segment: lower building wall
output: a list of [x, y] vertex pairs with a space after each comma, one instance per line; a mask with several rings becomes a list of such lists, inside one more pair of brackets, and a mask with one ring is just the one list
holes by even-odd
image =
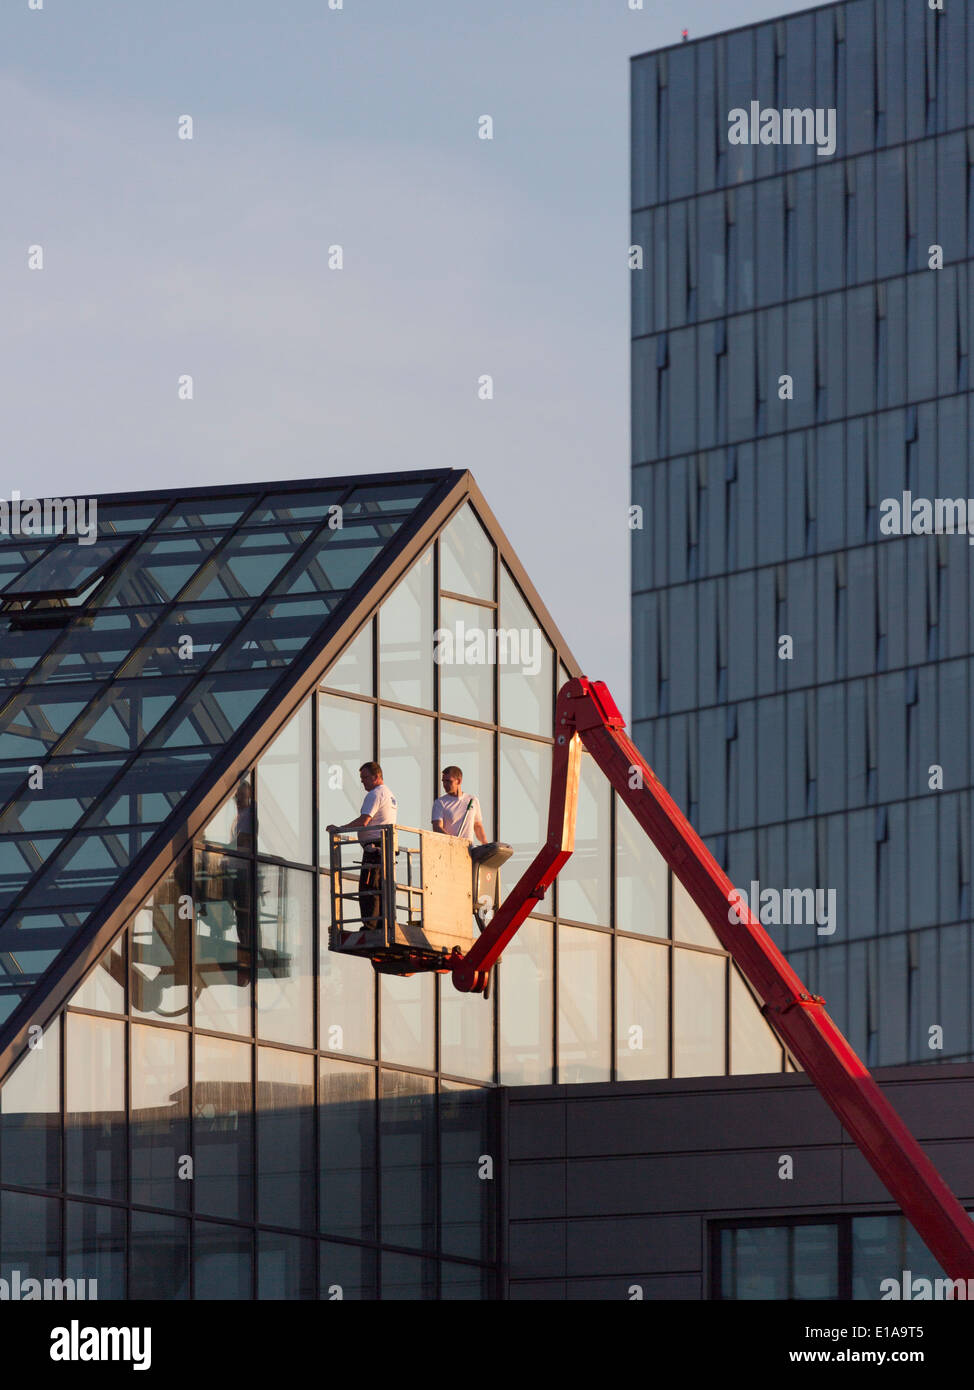
[[[711, 1232], [716, 1221], [768, 1219], [769, 1226], [790, 1217], [888, 1214], [898, 1209], [811, 1082], [801, 1073], [759, 1076], [506, 1089], [500, 1095], [505, 1155], [506, 1296], [511, 1299], [630, 1299], [695, 1300], [713, 1297]], [[974, 1206], [974, 1067], [967, 1064], [887, 1069], [875, 1073], [877, 1081], [962, 1203]]]

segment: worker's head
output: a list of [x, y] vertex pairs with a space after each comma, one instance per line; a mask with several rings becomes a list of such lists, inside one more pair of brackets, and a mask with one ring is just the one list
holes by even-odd
[[382, 783], [383, 777], [381, 766], [373, 761], [362, 764], [359, 770], [361, 782], [366, 791], [370, 791], [376, 786]]
[[441, 776], [445, 793], [449, 795], [460, 795], [461, 791], [463, 773], [459, 767], [452, 765], [443, 769]]

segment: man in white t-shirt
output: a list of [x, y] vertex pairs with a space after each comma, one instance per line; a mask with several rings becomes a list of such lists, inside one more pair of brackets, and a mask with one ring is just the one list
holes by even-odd
[[384, 782], [381, 766], [375, 762], [367, 762], [360, 767], [360, 779], [366, 792], [359, 817], [344, 826], [328, 825], [327, 830], [338, 833], [356, 829], [363, 853], [359, 884], [359, 897], [363, 927], [372, 928], [380, 925], [381, 899], [380, 895], [382, 862], [381, 849], [381, 826], [397, 824], [398, 800]]
[[462, 770], [456, 766], [449, 766], [442, 771], [443, 795], [435, 800], [432, 810], [432, 827], [434, 831], [469, 839], [475, 834], [480, 843], [487, 843], [487, 838], [483, 824], [480, 803], [475, 795], [464, 795], [462, 789]]

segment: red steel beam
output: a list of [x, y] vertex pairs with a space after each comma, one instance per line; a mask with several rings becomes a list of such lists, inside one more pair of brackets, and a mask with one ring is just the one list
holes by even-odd
[[570, 681], [560, 690], [556, 712], [553, 774], [547, 843], [464, 960], [454, 968], [454, 982], [460, 990], [484, 990], [491, 966], [572, 853], [582, 742], [664, 858], [765, 1005], [765, 1013], [938, 1262], [952, 1279], [974, 1279], [974, 1225], [828, 1014], [820, 997], [812, 996], [755, 917], [741, 903], [733, 885], [626, 734], [624, 722], [605, 684], [581, 677]]

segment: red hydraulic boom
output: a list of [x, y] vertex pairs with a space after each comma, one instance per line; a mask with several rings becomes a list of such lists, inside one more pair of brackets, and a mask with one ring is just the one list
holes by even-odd
[[661, 853], [762, 1001], [765, 1013], [938, 1262], [952, 1279], [974, 1279], [974, 1225], [827, 1013], [822, 997], [811, 995], [755, 917], [739, 901], [735, 888], [625, 733], [625, 724], [605, 684], [581, 677], [567, 682], [558, 696], [547, 841], [467, 955], [450, 960], [455, 987], [462, 992], [485, 992], [492, 966], [572, 854], [583, 744]]

